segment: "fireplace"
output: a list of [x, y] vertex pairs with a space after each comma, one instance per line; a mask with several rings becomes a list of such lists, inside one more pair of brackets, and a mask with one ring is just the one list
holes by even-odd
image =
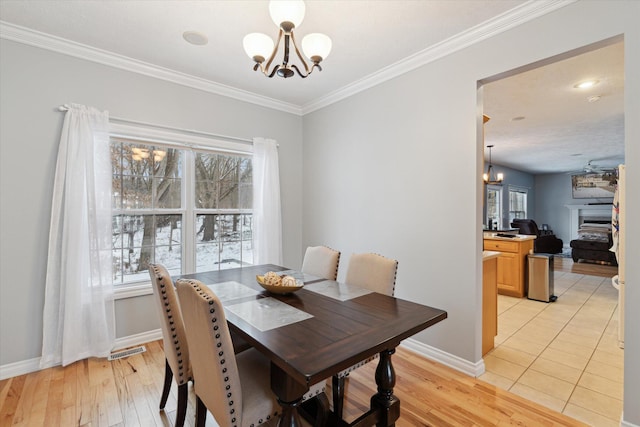
[[601, 222], [610, 222], [612, 213], [612, 204], [600, 204], [596, 205], [565, 205], [570, 211], [570, 231], [571, 235], [570, 240], [578, 239], [578, 230], [580, 225], [585, 222], [591, 222], [596, 221]]

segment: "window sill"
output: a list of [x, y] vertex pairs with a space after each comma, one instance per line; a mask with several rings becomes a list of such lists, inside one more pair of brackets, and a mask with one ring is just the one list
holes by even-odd
[[150, 281], [145, 283], [141, 283], [130, 285], [122, 285], [115, 288], [114, 293], [114, 299], [117, 300], [135, 297], [149, 295], [153, 293]]

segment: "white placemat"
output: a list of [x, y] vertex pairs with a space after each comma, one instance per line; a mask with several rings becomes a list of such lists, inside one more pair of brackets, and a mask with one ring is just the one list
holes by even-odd
[[308, 319], [314, 316], [271, 297], [267, 297], [251, 301], [225, 306], [225, 310], [231, 312], [261, 331], [266, 331], [297, 322]]
[[370, 290], [347, 284], [334, 281], [327, 280], [319, 282], [305, 285], [304, 289], [335, 299], [342, 301], [346, 301], [355, 298], [371, 293], [373, 292]]
[[260, 294], [261, 292], [253, 289], [235, 281], [229, 281], [206, 285], [217, 295], [221, 302], [226, 302], [241, 298], [249, 297]]
[[323, 280], [322, 278], [295, 270], [283, 270], [285, 271], [281, 271], [275, 272], [279, 275], [288, 275], [292, 276], [298, 280], [302, 280], [305, 284], [306, 283], [313, 281]]

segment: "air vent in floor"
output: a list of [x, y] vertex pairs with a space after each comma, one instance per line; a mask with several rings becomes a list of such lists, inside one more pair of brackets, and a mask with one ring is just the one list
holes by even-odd
[[135, 347], [111, 353], [108, 359], [110, 361], [119, 359], [137, 354], [145, 352], [146, 350], [145, 346], [137, 346], [139, 347]]

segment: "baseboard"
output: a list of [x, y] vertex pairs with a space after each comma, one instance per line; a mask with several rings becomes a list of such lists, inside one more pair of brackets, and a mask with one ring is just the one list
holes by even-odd
[[162, 339], [162, 333], [161, 329], [157, 329], [125, 337], [119, 338], [115, 340], [113, 349], [114, 351], [143, 344], [161, 339]]
[[40, 357], [26, 360], [12, 363], [0, 366], [0, 380], [3, 380], [17, 376], [22, 375], [40, 370]]
[[630, 422], [624, 421], [624, 417], [623, 413], [621, 417], [620, 427], [640, 427], [639, 425]]
[[409, 338], [409, 339], [403, 341], [401, 347], [405, 348], [434, 361], [440, 363], [473, 377], [477, 377], [483, 374], [485, 370], [484, 360], [482, 359], [476, 363], [470, 362], [464, 359], [423, 343], [414, 339]]
[[[30, 359], [0, 366], [0, 380], [2, 380], [38, 371], [40, 370], [40, 357], [36, 358]], [[160, 328], [155, 330], [149, 331], [125, 337], [115, 339], [113, 350], [119, 350], [162, 339], [162, 333]]]

